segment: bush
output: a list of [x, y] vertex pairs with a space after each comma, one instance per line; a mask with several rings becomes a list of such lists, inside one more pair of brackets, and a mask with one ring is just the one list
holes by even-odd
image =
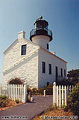
[[38, 91], [37, 88], [33, 88], [32, 90], [32, 94], [35, 94], [33, 95], [37, 94]]
[[50, 107], [49, 106], [49, 111], [56, 110], [57, 108], [57, 106], [55, 105]]
[[23, 81], [19, 78], [12, 78], [9, 82], [9, 84], [23, 84]]
[[9, 101], [8, 97], [4, 95], [0, 95], [0, 105], [1, 107], [5, 107], [8, 106]]
[[0, 95], [0, 100], [7, 100], [9, 98], [5, 95]]
[[48, 85], [48, 87], [46, 89], [46, 94], [48, 95], [52, 95], [53, 93], [53, 85], [52, 84]]
[[29, 95], [29, 92], [32, 92], [31, 88], [28, 86], [27, 87], [27, 92]]
[[43, 95], [44, 93], [45, 88], [43, 87], [44, 88], [39, 88], [38, 93]]
[[46, 90], [46, 94], [48, 95], [52, 95], [53, 93], [53, 85], [51, 84], [46, 87], [44, 84], [43, 88], [39, 88], [37, 91], [37, 88], [33, 88], [32, 91], [29, 87], [27, 90], [27, 91], [32, 92], [33, 95], [44, 95], [44, 90]]
[[17, 99], [14, 101], [18, 104], [19, 103], [19, 99]]
[[69, 109], [70, 108], [74, 115], [79, 115], [79, 83], [75, 85], [77, 86], [75, 87], [74, 87], [72, 92], [70, 94], [68, 98], [69, 98], [68, 105]]
[[68, 106], [64, 105], [62, 107], [64, 110], [65, 111], [67, 112], [68, 110]]

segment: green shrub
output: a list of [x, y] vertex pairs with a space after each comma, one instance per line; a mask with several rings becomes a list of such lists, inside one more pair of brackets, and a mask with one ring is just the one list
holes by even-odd
[[0, 95], [0, 100], [5, 100], [9, 98], [5, 95]]
[[37, 88], [33, 88], [32, 90], [28, 87], [27, 91], [30, 91], [27, 93], [32, 92], [33, 95], [44, 95], [44, 90], [46, 90], [46, 94], [48, 95], [52, 95], [53, 93], [53, 85], [51, 84], [46, 87], [45, 84], [41, 89], [40, 87], [37, 91]]
[[28, 86], [27, 87], [27, 93], [32, 92], [31, 88]]
[[57, 108], [57, 106], [55, 105], [50, 107], [49, 106], [49, 111], [56, 110]]
[[0, 107], [4, 107], [8, 106], [9, 101], [8, 97], [4, 95], [0, 95]]
[[71, 93], [70, 92], [68, 99], [69, 97], [68, 106], [70, 108], [74, 115], [79, 115], [79, 83], [75, 85], [77, 86], [75, 87], [74, 87]]
[[48, 95], [52, 95], [53, 93], [53, 85], [52, 84], [48, 85], [48, 87], [46, 89], [46, 94]]
[[31, 89], [28, 85], [27, 88], [27, 92], [29, 95], [29, 92], [33, 94], [31, 95], [44, 95], [44, 90], [46, 90], [46, 94], [48, 95], [52, 95], [53, 93], [53, 85], [51, 84], [49, 84], [46, 88], [45, 84], [41, 89], [40, 87], [37, 91], [37, 88], [35, 88]]
[[32, 90], [32, 94], [37, 94], [38, 91], [37, 88], [33, 88]]
[[64, 105], [62, 107], [64, 110], [65, 111], [67, 112], [68, 110], [68, 106]]
[[41, 93], [38, 93], [38, 92], [33, 95], [41, 95]]
[[18, 104], [20, 102], [19, 99], [17, 99], [14, 101]]
[[44, 93], [45, 88], [43, 87], [44, 88], [39, 88], [38, 93], [43, 95]]

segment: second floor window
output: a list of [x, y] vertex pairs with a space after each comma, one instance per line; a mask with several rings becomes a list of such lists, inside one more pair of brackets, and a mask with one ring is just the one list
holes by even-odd
[[45, 73], [45, 62], [42, 62], [42, 73]]
[[63, 72], [61, 67], [61, 77], [63, 77]]
[[49, 74], [51, 74], [51, 64], [49, 64]]
[[26, 55], [26, 45], [22, 45], [21, 48], [21, 55]]

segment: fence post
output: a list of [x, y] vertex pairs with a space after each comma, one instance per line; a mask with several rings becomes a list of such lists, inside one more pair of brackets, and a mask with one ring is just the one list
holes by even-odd
[[54, 82], [53, 85], [53, 105], [56, 105], [56, 99], [55, 101], [56, 95], [56, 82]]
[[67, 93], [66, 84], [65, 87], [65, 105], [67, 105]]
[[59, 104], [58, 99], [59, 98], [58, 95], [58, 84], [57, 87], [57, 108]]
[[46, 90], [44, 90], [44, 98], [46, 95]]
[[63, 88], [63, 84], [61, 90], [62, 88], [62, 105], [63, 107], [64, 100], [63, 91], [64, 93]]
[[59, 107], [61, 107], [61, 86], [59, 84]]
[[27, 85], [25, 81], [24, 86], [24, 103], [28, 102], [27, 101]]

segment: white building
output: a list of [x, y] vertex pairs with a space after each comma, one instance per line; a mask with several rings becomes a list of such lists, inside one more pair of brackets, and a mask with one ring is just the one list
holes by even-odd
[[37, 19], [35, 23], [34, 22], [35, 27], [30, 33], [30, 40], [25, 39], [25, 33], [26, 32], [22, 31], [18, 33], [18, 37], [7, 49], [4, 53], [4, 60], [3, 77], [3, 84], [5, 84], [12, 78], [20, 78], [25, 81], [26, 81], [29, 86], [33, 88], [34, 87], [39, 88], [59, 80], [66, 79], [67, 75], [66, 76], [67, 70], [66, 66], [67, 62], [57, 56], [56, 56], [54, 52], [49, 52], [49, 43], [52, 39], [52, 33], [48, 28], [48, 22], [46, 21], [41, 17], [38, 19]]

